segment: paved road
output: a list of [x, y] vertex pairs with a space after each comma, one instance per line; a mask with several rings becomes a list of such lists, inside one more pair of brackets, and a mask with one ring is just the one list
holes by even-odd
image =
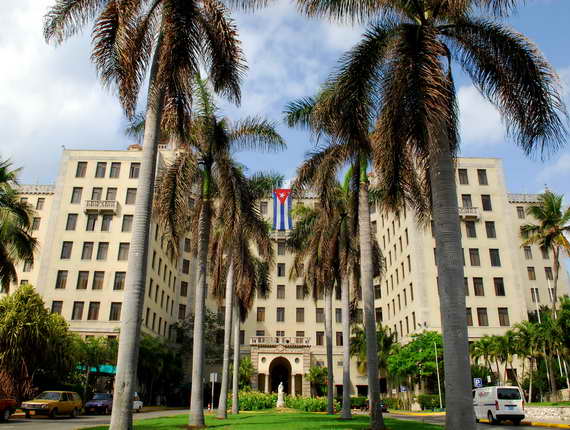
[[[428, 423], [435, 424], [439, 424], [443, 425], [445, 421], [445, 416], [427, 416], [423, 417], [415, 416], [406, 416], [390, 414], [387, 414], [387, 416], [398, 419], [418, 421]], [[492, 425], [484, 423], [480, 423], [476, 425], [478, 430], [504, 430], [510, 428], [515, 428], [521, 430], [529, 430], [536, 429], [536, 427], [526, 426], [521, 425], [517, 426], [511, 425], [510, 424]]]

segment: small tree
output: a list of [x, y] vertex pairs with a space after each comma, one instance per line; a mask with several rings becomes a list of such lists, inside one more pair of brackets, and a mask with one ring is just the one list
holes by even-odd
[[326, 389], [328, 374], [328, 369], [324, 367], [320, 366], [311, 366], [309, 370], [309, 374], [304, 375], [311, 384], [313, 389], [316, 396], [322, 396], [326, 393]]

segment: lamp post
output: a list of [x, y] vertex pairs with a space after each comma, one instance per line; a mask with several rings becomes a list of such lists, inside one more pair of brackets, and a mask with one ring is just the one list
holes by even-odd
[[442, 402], [441, 388], [440, 381], [439, 367], [438, 360], [437, 344], [434, 340], [434, 346], [436, 365], [437, 378], [438, 386], [438, 391], [439, 397], [440, 409], [443, 409]]

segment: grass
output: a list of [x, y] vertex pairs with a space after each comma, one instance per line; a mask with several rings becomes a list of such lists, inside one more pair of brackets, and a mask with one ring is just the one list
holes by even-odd
[[533, 407], [533, 406], [542, 407], [570, 407], [570, 401], [559, 401], [557, 402], [535, 402], [528, 404], [528, 406]]
[[[268, 428], [276, 428], [280, 430], [307, 430], [320, 429], [343, 430], [356, 430], [368, 428], [369, 418], [365, 416], [355, 416], [351, 421], [342, 421], [336, 416], [330, 416], [319, 413], [295, 412], [277, 412], [272, 410], [260, 412], [242, 412], [238, 415], [229, 415], [227, 420], [219, 420], [210, 414], [205, 417], [208, 428], [220, 430], [262, 430]], [[185, 414], [169, 417], [151, 419], [137, 420], [134, 426], [135, 430], [180, 430], [186, 428], [189, 417]], [[389, 430], [442, 430], [440, 426], [410, 421], [403, 421], [385, 418], [386, 425]], [[109, 426], [100, 426], [98, 427], [89, 427], [90, 430], [107, 430]]]

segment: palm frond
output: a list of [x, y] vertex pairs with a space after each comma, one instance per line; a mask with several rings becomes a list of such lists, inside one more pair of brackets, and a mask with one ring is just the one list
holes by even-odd
[[249, 117], [236, 122], [231, 128], [228, 135], [228, 139], [231, 143], [232, 150], [251, 150], [273, 152], [284, 150], [286, 146], [285, 142], [276, 129], [276, 124], [269, 120], [257, 117]]
[[56, 0], [55, 4], [52, 6], [44, 17], [44, 37], [47, 42], [53, 41], [58, 44], [81, 31], [84, 26], [95, 17], [100, 10], [107, 4], [109, 0]]

